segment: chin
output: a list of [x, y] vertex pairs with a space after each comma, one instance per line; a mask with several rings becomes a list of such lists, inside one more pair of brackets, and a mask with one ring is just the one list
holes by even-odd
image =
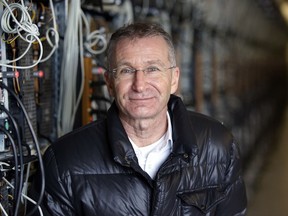
[[155, 116], [156, 112], [155, 114], [155, 109], [154, 109], [150, 107], [151, 108], [147, 108], [143, 109], [144, 108], [134, 110], [131, 112], [130, 113], [133, 118], [138, 119], [145, 119], [150, 118], [154, 116]]

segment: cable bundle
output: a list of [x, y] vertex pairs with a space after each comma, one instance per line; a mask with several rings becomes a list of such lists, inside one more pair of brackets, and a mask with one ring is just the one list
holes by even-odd
[[[15, 204], [14, 205], [14, 215], [18, 215], [19, 206], [21, 197], [23, 196], [22, 192], [23, 186], [24, 169], [23, 154], [21, 142], [18, 127], [16, 121], [12, 115], [10, 114], [9, 110], [2, 105], [1, 104], [0, 109], [6, 113], [11, 120], [17, 136], [17, 142], [15, 142], [9, 131], [5, 127], [0, 127], [0, 131], [6, 135], [10, 142], [13, 152], [14, 157], [15, 181], [15, 186], [11, 187], [14, 189]], [[45, 180], [44, 165], [42, 159], [39, 143], [35, 132], [28, 114], [22, 102], [16, 94], [2, 82], [0, 82], [0, 87], [3, 91], [5, 89], [17, 102], [23, 113], [27, 122], [30, 131], [34, 142], [40, 169], [41, 177], [42, 181], [40, 194], [37, 203], [35, 203], [35, 208], [29, 213], [32, 214], [38, 207], [38, 210], [44, 194]]]
[[[67, 26], [65, 36], [63, 51], [63, 57], [61, 71], [60, 89], [60, 93], [58, 119], [58, 135], [60, 136], [72, 130], [74, 122], [76, 112], [79, 105], [83, 89], [84, 74], [83, 73], [83, 63], [81, 58], [81, 72], [82, 76], [81, 79], [80, 90], [77, 89], [78, 75], [79, 49], [81, 49], [83, 44], [82, 39], [79, 35], [79, 31], [82, 31], [81, 20], [81, 6], [80, 1], [76, 0], [72, 0], [70, 3]], [[81, 53], [84, 52], [80, 50]]]
[[[84, 87], [84, 47], [90, 54], [97, 55], [102, 53], [106, 50], [107, 44], [104, 34], [105, 32], [104, 28], [90, 32], [89, 22], [88, 22], [87, 18], [81, 9], [81, 3], [77, 0], [72, 0], [70, 3], [67, 26], [64, 39], [65, 38], [64, 42], [62, 68], [61, 66], [60, 94], [58, 114], [58, 137], [72, 130], [74, 125], [75, 116], [80, 103]], [[79, 83], [79, 60], [80, 62], [80, 71], [81, 75]], [[85, 29], [85, 35], [83, 35], [83, 22]], [[101, 48], [98, 50], [91, 47], [96, 46]], [[83, 42], [83, 38], [86, 38], [85, 43]]]
[[[47, 42], [52, 48], [51, 52], [44, 58], [42, 60], [43, 52], [43, 45], [39, 37], [40, 35], [37, 25], [33, 23], [30, 15], [25, 5], [23, 0], [21, 0], [21, 4], [19, 3], [13, 3], [9, 4], [4, 0], [3, 1], [6, 8], [3, 13], [1, 20], [1, 27], [4, 32], [10, 34], [15, 34], [23, 40], [29, 44], [26, 49], [18, 58], [11, 60], [6, 60], [5, 62], [1, 62], [0, 66], [9, 67], [7, 68], [27, 69], [35, 67], [36, 65], [49, 59], [58, 47], [59, 39], [59, 35], [56, 29], [56, 23], [53, 5], [53, 1], [49, 0], [53, 18], [53, 28], [49, 28], [46, 33]], [[27, 54], [33, 43], [37, 43], [39, 46], [39, 50], [40, 50], [38, 59], [31, 65], [19, 66], [14, 65], [9, 65], [18, 61], [24, 57]], [[55, 42], [53, 43], [49, 35], [53, 35]], [[17, 14], [17, 18], [15, 15], [13, 14]], [[13, 23], [13, 25], [10, 24]]]

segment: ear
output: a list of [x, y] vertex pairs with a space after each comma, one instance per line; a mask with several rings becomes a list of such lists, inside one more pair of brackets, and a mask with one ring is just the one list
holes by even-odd
[[114, 97], [114, 89], [113, 91], [114, 87], [114, 80], [111, 74], [107, 71], [104, 73], [104, 77], [106, 85], [108, 89], [108, 91], [111, 97]]
[[172, 72], [171, 83], [171, 92], [169, 93], [173, 94], [177, 91], [178, 87], [180, 74], [180, 70], [179, 67], [175, 67], [177, 68], [174, 68]]

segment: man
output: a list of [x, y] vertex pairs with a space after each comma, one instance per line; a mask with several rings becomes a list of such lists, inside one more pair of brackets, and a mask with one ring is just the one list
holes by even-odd
[[198, 215], [245, 215], [246, 207], [246, 195], [243, 180], [240, 174], [240, 160], [238, 147], [229, 131], [219, 122], [203, 115], [187, 111], [180, 98], [172, 94], [177, 91], [180, 72], [175, 60], [175, 53], [170, 36], [157, 24], [135, 23], [123, 27], [114, 33], [111, 38], [107, 50], [107, 70], [105, 78], [110, 94], [115, 100], [108, 112], [106, 119], [96, 121], [72, 132], [64, 136], [48, 148], [44, 158], [46, 174], [46, 186], [43, 204], [50, 214], [68, 216], [74, 215], [125, 216], [155, 215], [159, 216]]

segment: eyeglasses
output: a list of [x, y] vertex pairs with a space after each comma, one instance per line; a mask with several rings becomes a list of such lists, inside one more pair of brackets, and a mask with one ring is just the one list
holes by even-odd
[[156, 78], [160, 76], [167, 70], [172, 69], [177, 67], [175, 66], [173, 66], [166, 68], [159, 66], [149, 66], [144, 69], [137, 69], [130, 67], [125, 66], [121, 66], [117, 68], [116, 68], [111, 71], [114, 77], [115, 78], [123, 80], [124, 79], [132, 79], [137, 71], [141, 71], [144, 73], [145, 77], [152, 78]]

